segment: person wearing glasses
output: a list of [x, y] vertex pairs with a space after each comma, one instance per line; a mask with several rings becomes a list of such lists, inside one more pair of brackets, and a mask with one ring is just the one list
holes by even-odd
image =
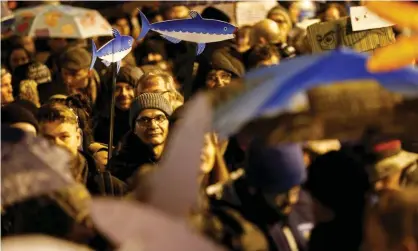
[[172, 107], [168, 100], [162, 95], [158, 93], [142, 93], [132, 103], [130, 110], [129, 119], [131, 129], [124, 138], [121, 148], [117, 155], [110, 160], [109, 169], [112, 174], [122, 180], [127, 181], [143, 164], [154, 164], [158, 162], [162, 154], [169, 130], [169, 118], [173, 111]]

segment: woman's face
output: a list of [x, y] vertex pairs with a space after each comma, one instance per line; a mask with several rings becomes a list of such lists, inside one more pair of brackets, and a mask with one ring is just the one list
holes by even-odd
[[10, 62], [9, 63], [12, 70], [21, 65], [23, 65], [29, 62], [29, 56], [24, 49], [15, 49], [15, 50], [11, 52], [10, 58]]
[[200, 169], [202, 173], [206, 174], [210, 172], [213, 168], [215, 161], [216, 146], [215, 145], [212, 139], [211, 134], [206, 134], [205, 137], [204, 146], [201, 152], [201, 162]]

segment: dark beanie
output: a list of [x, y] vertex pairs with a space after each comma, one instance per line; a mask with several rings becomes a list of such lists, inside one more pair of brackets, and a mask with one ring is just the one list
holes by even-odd
[[121, 67], [119, 72], [116, 78], [116, 82], [119, 83], [123, 82], [128, 84], [135, 88], [138, 85], [139, 81], [144, 74], [144, 73], [140, 68], [131, 66], [124, 66], [122, 67]]
[[7, 105], [2, 108], [1, 111], [2, 124], [7, 124], [24, 123], [28, 123], [32, 125], [36, 128], [37, 131], [39, 131], [39, 127], [38, 122], [34, 115], [28, 110], [24, 108], [21, 105], [14, 103]]
[[89, 68], [91, 61], [91, 54], [84, 48], [80, 46], [72, 46], [67, 49], [61, 54], [59, 62], [60, 66], [61, 67], [66, 69], [73, 70], [77, 71], [85, 68]]
[[283, 144], [276, 146], [267, 146], [262, 140], [256, 139], [251, 142], [248, 151], [248, 160], [245, 167], [246, 176], [249, 184], [267, 193], [276, 194], [284, 193], [293, 187], [302, 184], [306, 178], [306, 167], [304, 163], [302, 148], [299, 144]]
[[228, 24], [231, 20], [229, 16], [227, 14], [220, 10], [214, 7], [206, 7], [201, 14], [202, 17], [206, 19], [213, 19], [221, 21], [228, 22]]
[[245, 73], [245, 68], [243, 63], [237, 58], [230, 54], [230, 52], [226, 49], [219, 49], [214, 52], [212, 56], [212, 68], [216, 70], [224, 70], [231, 73], [236, 77], [242, 77]]
[[156, 109], [160, 110], [165, 113], [166, 116], [171, 116], [173, 112], [172, 107], [168, 100], [158, 93], [144, 93], [135, 98], [135, 99], [131, 104], [129, 116], [131, 124], [131, 127], [134, 128], [136, 118], [137, 118], [141, 111], [145, 110], [146, 109]]
[[37, 115], [39, 108], [32, 102], [28, 100], [23, 99], [19, 99], [12, 102], [24, 108], [32, 113], [35, 118], [37, 117]]

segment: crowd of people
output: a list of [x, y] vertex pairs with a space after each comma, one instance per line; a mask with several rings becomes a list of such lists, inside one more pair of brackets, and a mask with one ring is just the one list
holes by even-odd
[[[196, 56], [196, 44], [185, 42], [173, 44], [150, 31], [143, 40], [135, 42], [131, 51], [122, 61], [120, 70], [116, 77], [116, 89], [112, 92], [112, 69], [97, 61], [93, 70], [89, 69], [91, 61], [91, 43], [88, 39], [40, 38], [14, 35], [2, 39], [1, 104], [2, 144], [16, 141], [17, 130], [34, 137], [42, 137], [63, 148], [70, 154], [72, 160], [68, 167], [77, 184], [57, 191], [2, 206], [2, 238], [31, 234], [42, 234], [86, 245], [95, 250], [116, 250], [118, 246], [97, 230], [91, 219], [87, 201], [94, 195], [146, 202], [146, 178], [157, 169], [172, 130], [181, 118], [188, 100], [199, 91], [225, 87], [254, 69], [277, 65], [283, 61], [311, 53], [306, 29], [297, 25], [304, 19], [317, 18], [324, 22], [349, 16], [349, 7], [361, 4], [352, 2], [314, 3], [306, 11], [299, 1], [288, 2], [284, 1], [270, 10], [264, 19], [252, 25], [239, 27], [235, 39], [209, 44], [201, 55]], [[356, 143], [339, 141], [303, 142], [271, 146], [261, 139], [251, 139], [235, 136], [222, 141], [215, 132], [207, 132], [201, 154], [200, 174], [196, 181], [199, 185], [198, 205], [190, 210], [187, 221], [191, 228], [224, 248], [232, 251], [386, 251], [418, 251], [418, 153], [404, 151], [401, 140], [367, 135]], [[145, 6], [140, 9], [151, 23], [165, 20], [189, 18], [190, 7], [177, 3], [155, 7]], [[123, 35], [138, 37], [140, 29], [140, 16], [123, 14], [107, 18], [109, 23]], [[201, 17], [231, 22], [231, 17], [215, 7], [206, 7]], [[98, 37], [93, 39], [98, 49], [113, 37]], [[112, 129], [110, 115], [112, 95], [115, 99], [114, 126]], [[2, 163], [3, 169], [10, 161], [2, 146]], [[21, 158], [31, 158], [23, 153]], [[111, 147], [112, 156], [107, 156]]]

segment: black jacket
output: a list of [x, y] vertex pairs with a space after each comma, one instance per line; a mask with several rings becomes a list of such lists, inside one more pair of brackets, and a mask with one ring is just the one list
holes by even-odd
[[108, 166], [109, 170], [113, 175], [121, 180], [126, 182], [141, 166], [148, 163], [152, 164], [158, 162], [158, 160], [155, 156], [151, 148], [143, 143], [132, 131], [129, 131], [123, 140], [123, 142], [120, 150], [116, 156], [112, 157]]
[[114, 177], [107, 171], [103, 172], [98, 169], [94, 160], [91, 156], [85, 153], [79, 152], [85, 160], [84, 164], [87, 165], [87, 175], [85, 179], [85, 184], [88, 190], [92, 195], [111, 196], [122, 196], [127, 192], [127, 187], [125, 183], [118, 179]]

